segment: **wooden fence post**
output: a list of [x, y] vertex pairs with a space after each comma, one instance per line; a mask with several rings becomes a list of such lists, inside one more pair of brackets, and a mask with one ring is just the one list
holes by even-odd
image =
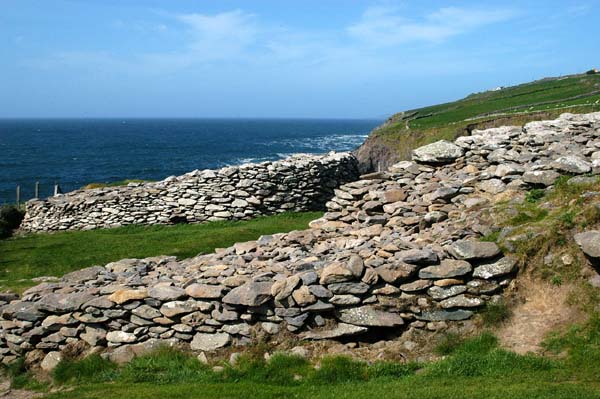
[[16, 203], [18, 207], [20, 204], [20, 200], [21, 194], [20, 185], [17, 184], [16, 189]]
[[39, 198], [39, 181], [36, 181], [35, 186], [35, 193], [34, 197], [37, 199]]

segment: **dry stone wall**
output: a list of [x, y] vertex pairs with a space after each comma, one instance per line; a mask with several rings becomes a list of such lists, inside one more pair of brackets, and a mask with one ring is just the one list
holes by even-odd
[[80, 190], [42, 200], [32, 200], [27, 203], [25, 218], [21, 226], [22, 231], [80, 230], [110, 227], [132, 224], [151, 224], [198, 223], [207, 221], [248, 219], [253, 217], [285, 211], [323, 210], [325, 202], [333, 196], [333, 189], [341, 184], [358, 179], [357, 160], [349, 153], [330, 153], [322, 156], [316, 155], [299, 154], [281, 161], [256, 164], [248, 164], [216, 170], [199, 170], [180, 176], [153, 183], [132, 183], [123, 187], [109, 187], [87, 190]]
[[45, 283], [29, 289], [18, 299], [11, 295], [0, 296], [0, 355], [5, 363], [22, 355], [54, 362], [66, 348], [77, 345], [104, 352], [110, 359], [127, 360], [146, 349], [164, 343], [184, 345], [194, 351], [209, 351], [232, 345], [242, 345], [286, 330], [308, 341], [382, 333], [398, 335], [405, 331], [427, 331], [466, 323], [484, 304], [498, 300], [519, 271], [516, 259], [503, 255], [496, 244], [479, 239], [495, 230], [486, 217], [491, 202], [522, 197], [531, 187], [551, 187], [560, 174], [598, 174], [600, 165], [600, 113], [585, 115], [564, 115], [557, 120], [531, 123], [523, 127], [506, 127], [474, 132], [472, 136], [460, 138], [454, 143], [440, 142], [414, 150], [414, 160], [398, 163], [385, 172], [373, 174], [341, 186], [328, 204], [328, 212], [306, 230], [268, 236], [205, 255], [179, 261], [172, 257], [128, 259], [71, 273], [54, 283]]

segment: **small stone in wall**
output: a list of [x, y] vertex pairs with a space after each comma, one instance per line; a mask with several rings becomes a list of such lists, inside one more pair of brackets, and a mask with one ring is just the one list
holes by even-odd
[[49, 372], [55, 369], [62, 360], [62, 356], [60, 352], [54, 351], [53, 352], [49, 352], [44, 358], [41, 363], [40, 366], [44, 371]]
[[494, 261], [490, 261], [482, 263], [474, 269], [473, 277], [478, 278], [488, 279], [497, 277], [511, 273], [516, 269], [517, 262], [515, 258], [511, 257], [504, 257]]
[[227, 346], [231, 341], [231, 336], [226, 333], [217, 333], [213, 334], [205, 333], [197, 333], [194, 337], [190, 344], [190, 348], [193, 350], [204, 351], [211, 351]]

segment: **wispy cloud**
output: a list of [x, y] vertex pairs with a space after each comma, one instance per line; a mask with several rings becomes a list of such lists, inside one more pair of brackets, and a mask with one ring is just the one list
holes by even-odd
[[471, 9], [452, 7], [442, 8], [423, 17], [418, 20], [408, 18], [400, 14], [397, 7], [374, 6], [367, 8], [358, 22], [346, 28], [350, 35], [357, 39], [375, 46], [394, 46], [413, 41], [442, 42], [452, 37], [472, 31], [483, 26], [505, 21], [515, 16], [515, 12], [507, 9]]
[[225, 59], [238, 55], [247, 48], [254, 44], [261, 29], [258, 25], [255, 15], [238, 9], [213, 15], [197, 13], [177, 15], [176, 19], [187, 26], [191, 39], [187, 49], [207, 60]]
[[[400, 13], [398, 8], [376, 6], [366, 8], [359, 20], [346, 26], [339, 26], [326, 31], [292, 28], [271, 22], [266, 24], [258, 15], [238, 9], [213, 14], [201, 13], [175, 14], [163, 12], [157, 13], [161, 20], [152, 24], [154, 34], [161, 34], [168, 31], [171, 36], [179, 34], [178, 45], [166, 50], [138, 52], [126, 56], [102, 52], [59, 52], [48, 58], [45, 66], [60, 64], [80, 68], [96, 68], [106, 71], [112, 70], [153, 75], [176, 72], [181, 69], [205, 65], [236, 64], [260, 68], [277, 68], [283, 64], [291, 64], [297, 69], [318, 66], [331, 71], [347, 70], [347, 65], [377, 65], [382, 68], [389, 64], [390, 54], [385, 52], [373, 52], [373, 48], [400, 46], [412, 42], [442, 43], [457, 35], [470, 33], [481, 27], [508, 20], [514, 16], [516, 12], [506, 9], [472, 9], [452, 7], [441, 8], [417, 18], [407, 18]], [[134, 30], [140, 23], [128, 23], [118, 20], [118, 29], [124, 29], [128, 26]]]

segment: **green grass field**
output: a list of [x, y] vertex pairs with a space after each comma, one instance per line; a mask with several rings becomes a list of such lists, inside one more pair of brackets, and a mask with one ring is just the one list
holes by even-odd
[[[600, 319], [596, 316], [587, 323], [580, 325], [561, 335], [556, 335], [546, 341], [545, 346], [549, 354], [561, 356], [519, 355], [499, 348], [497, 339], [490, 333], [484, 333], [454, 346], [443, 359], [428, 363], [400, 363], [385, 361], [364, 362], [338, 356], [321, 357], [318, 369], [309, 360], [293, 355], [275, 354], [267, 361], [256, 348], [250, 348], [233, 366], [224, 361], [215, 361], [210, 365], [202, 364], [193, 355], [164, 347], [122, 366], [118, 366], [96, 355], [80, 360], [69, 360], [61, 362], [52, 374], [50, 382], [38, 383], [26, 370], [13, 367], [6, 370], [12, 378], [14, 388], [26, 388], [49, 392], [45, 399], [140, 398], [241, 398], [358, 398], [459, 399], [467, 398], [494, 399], [580, 399], [600, 397], [600, 381], [597, 376], [600, 371]], [[222, 366], [221, 372], [211, 369], [214, 364]]]
[[193, 225], [155, 226], [130, 226], [118, 228], [87, 231], [61, 232], [50, 234], [35, 234], [0, 240], [0, 290], [9, 289], [19, 291], [36, 284], [30, 279], [42, 276], [60, 276], [71, 271], [94, 265], [101, 265], [124, 258], [141, 258], [160, 255], [174, 255], [181, 259], [194, 256], [200, 253], [211, 253], [215, 248], [231, 246], [235, 243], [256, 239], [261, 235], [271, 234], [307, 228], [308, 222], [322, 216], [318, 211], [305, 213], [287, 213], [253, 219], [249, 221], [227, 222], [217, 222]]
[[582, 113], [600, 111], [600, 75], [583, 75], [546, 79], [498, 90], [472, 94], [458, 101], [410, 110], [394, 115], [388, 124], [374, 131], [374, 135], [380, 138], [383, 143], [405, 158], [409, 155], [411, 150], [419, 146], [442, 139], [452, 140], [457, 137], [468, 133], [469, 129], [491, 127], [505, 125], [520, 125], [530, 121], [554, 118], [565, 112]]

